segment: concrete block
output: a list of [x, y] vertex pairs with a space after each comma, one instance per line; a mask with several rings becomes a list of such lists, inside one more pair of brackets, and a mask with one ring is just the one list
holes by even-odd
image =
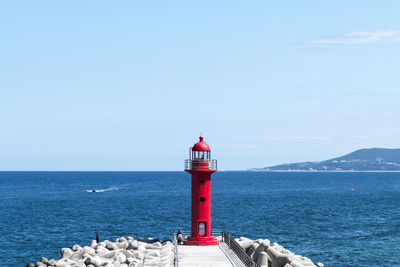
[[264, 251], [265, 253], [267, 250], [267, 249], [270, 245], [269, 241], [266, 241], [262, 240], [264, 241], [260, 243], [260, 244], [255, 251], [252, 256], [253, 260], [257, 262], [258, 258], [260, 254], [260, 253]]
[[270, 261], [268, 253], [264, 251], [261, 251], [259, 256], [258, 257], [257, 261], [256, 261], [258, 265], [262, 266], [263, 265], [268, 266], [268, 262]]
[[274, 247], [273, 246], [269, 246], [267, 250], [267, 252], [271, 259], [271, 267], [281, 267], [288, 263], [290, 264], [292, 260], [292, 259], [291, 255], [284, 254], [279, 251]]
[[258, 243], [253, 243], [246, 251], [247, 254], [251, 257], [252, 257], [254, 252], [255, 252], [259, 245]]
[[252, 240], [248, 239], [240, 238], [242, 239], [237, 242], [242, 246], [240, 247], [244, 248], [246, 250], [250, 248], [253, 244], [254, 242]]

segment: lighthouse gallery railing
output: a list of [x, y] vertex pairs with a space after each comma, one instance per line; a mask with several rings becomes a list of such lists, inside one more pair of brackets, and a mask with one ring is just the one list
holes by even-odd
[[204, 169], [217, 170], [217, 160], [213, 159], [214, 160], [194, 160], [186, 159], [185, 162], [184, 166], [185, 170], [193, 170]]

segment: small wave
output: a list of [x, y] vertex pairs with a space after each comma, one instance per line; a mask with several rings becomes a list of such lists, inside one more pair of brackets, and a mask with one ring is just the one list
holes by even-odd
[[97, 193], [109, 191], [115, 191], [120, 190], [120, 188], [114, 187], [109, 187], [111, 188], [101, 189], [92, 189], [86, 190], [86, 192], [90, 192], [90, 193], [94, 192]]
[[278, 192], [291, 191], [320, 191], [331, 190], [334, 188], [326, 187], [321, 187], [319, 188], [295, 188], [275, 189], [269, 190], [272, 191]]
[[378, 240], [385, 237], [389, 237], [394, 236], [399, 233], [398, 227], [394, 229], [381, 231], [379, 232], [372, 233], [361, 231], [356, 231], [353, 233], [340, 233], [334, 234], [324, 239], [333, 240]]

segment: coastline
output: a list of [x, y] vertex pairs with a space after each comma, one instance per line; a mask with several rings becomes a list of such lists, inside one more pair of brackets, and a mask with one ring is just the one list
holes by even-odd
[[367, 172], [376, 173], [396, 173], [400, 172], [400, 170], [364, 170], [366, 171], [360, 170], [315, 170], [309, 171], [311, 170], [245, 170], [242, 172], [304, 172], [315, 173], [319, 172], [324, 173], [349, 173], [347, 172], [354, 173], [369, 173]]

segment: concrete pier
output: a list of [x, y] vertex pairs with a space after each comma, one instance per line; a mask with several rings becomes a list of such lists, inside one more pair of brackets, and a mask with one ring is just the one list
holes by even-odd
[[[241, 267], [245, 266], [239, 258], [240, 257], [249, 263], [262, 267], [272, 266], [273, 267], [322, 267], [325, 265], [319, 262], [315, 265], [309, 258], [296, 254], [286, 249], [277, 243], [272, 243], [267, 239], [261, 239], [253, 240], [243, 237], [232, 239], [229, 234], [224, 233], [224, 236], [227, 240], [222, 241], [222, 236], [217, 236], [220, 245], [206, 246], [198, 246], [182, 245], [176, 246], [172, 241], [168, 240], [162, 242], [158, 239], [140, 239], [136, 240], [131, 236], [118, 238], [113, 242], [106, 240], [99, 242], [93, 240], [90, 245], [82, 247], [77, 244], [70, 248], [65, 248], [61, 249], [61, 258], [57, 260], [53, 259], [41, 258], [36, 264], [30, 263], [26, 266], [49, 267], [89, 267], [99, 266], [112, 267], [157, 266], [174, 267], [176, 263], [176, 257], [178, 257], [178, 267]], [[228, 244], [237, 251], [238, 255], [228, 246]]]
[[178, 247], [179, 267], [196, 267], [200, 266], [205, 267], [235, 267], [227, 257], [218, 245], [214, 246], [196, 246], [180, 245]]

